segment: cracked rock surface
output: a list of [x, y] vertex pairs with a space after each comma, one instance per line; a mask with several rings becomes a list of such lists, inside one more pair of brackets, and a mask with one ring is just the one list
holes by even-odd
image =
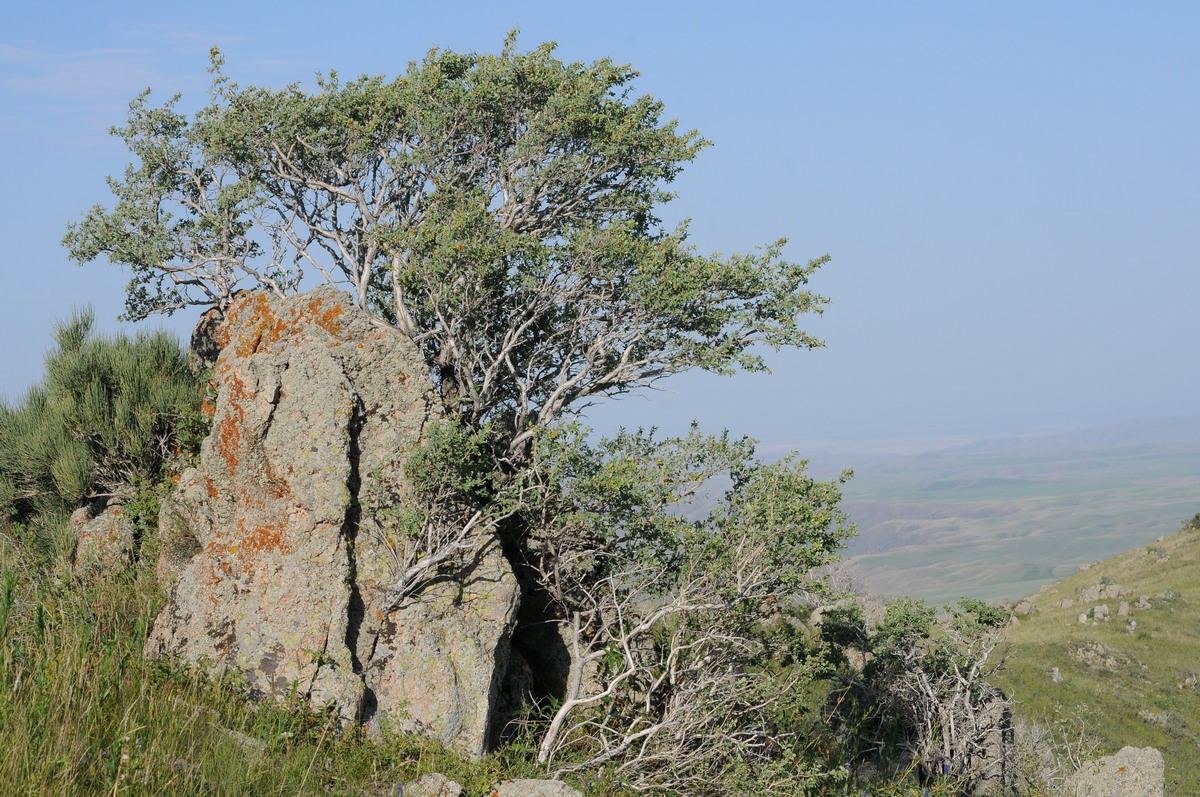
[[432, 380], [414, 345], [397, 331], [380, 326], [332, 287], [283, 299], [261, 291], [242, 294], [232, 303], [212, 336], [220, 349], [213, 375], [212, 431], [202, 446], [198, 467], [185, 472], [161, 510], [159, 575], [170, 592], [146, 642], [148, 656], [175, 655], [218, 671], [233, 669], [257, 692], [280, 697], [295, 692], [319, 707], [332, 703], [345, 722], [389, 722], [394, 727], [426, 733], [470, 754], [482, 754], [489, 738], [500, 673], [506, 664], [518, 590], [511, 568], [495, 544], [485, 544], [472, 566], [393, 608], [386, 594], [395, 574], [389, 541], [414, 497], [403, 464], [438, 411]]

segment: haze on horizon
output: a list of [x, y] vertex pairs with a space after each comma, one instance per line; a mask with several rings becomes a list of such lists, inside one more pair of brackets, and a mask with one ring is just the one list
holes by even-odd
[[[231, 76], [241, 84], [311, 82], [315, 71], [396, 74], [432, 47], [495, 52], [515, 25], [523, 48], [556, 39], [564, 59], [614, 58], [642, 71], [635, 90], [663, 99], [668, 114], [715, 142], [674, 184], [680, 198], [663, 209], [667, 224], [690, 216], [694, 243], [702, 250], [738, 251], [787, 236], [792, 259], [833, 255], [811, 286], [834, 302], [809, 328], [828, 342], [826, 350], [772, 355], [773, 375], [686, 375], [643, 397], [631, 397], [588, 413], [597, 426], [648, 425], [681, 432], [692, 418], [775, 444], [891, 437], [1038, 431], [1195, 414], [1200, 383], [1193, 345], [1200, 337], [1200, 223], [1200, 114], [1199, 7], [1188, 4], [1057, 3], [983, 8], [958, 4], [685, 4], [577, 6], [529, 2], [413, 11], [347, 2], [331, 20], [326, 5], [296, 2], [285, 15], [223, 0], [193, 8], [144, 3], [53, 10], [28, 6], [6, 10], [0, 41], [0, 158], [7, 188], [0, 205], [3, 236], [0, 395], [14, 401], [39, 377], [54, 323], [87, 302], [113, 330], [127, 276], [104, 263], [76, 268], [58, 244], [65, 227], [92, 204], [112, 202], [103, 177], [121, 172], [129, 155], [105, 130], [123, 122], [127, 101], [149, 86], [160, 101], [179, 91], [190, 109], [206, 99], [208, 48], [219, 44]], [[165, 325], [186, 338], [197, 315], [194, 311], [144, 325]]]

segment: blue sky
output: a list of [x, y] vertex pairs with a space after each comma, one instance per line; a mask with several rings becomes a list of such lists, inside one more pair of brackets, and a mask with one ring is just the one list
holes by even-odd
[[[314, 71], [396, 74], [431, 48], [497, 51], [508, 29], [519, 25], [524, 47], [555, 39], [565, 59], [614, 57], [642, 70], [637, 89], [663, 99], [667, 112], [715, 142], [682, 175], [665, 219], [693, 218], [693, 240], [702, 250], [739, 251], [786, 235], [792, 259], [833, 255], [812, 286], [834, 302], [811, 326], [828, 348], [774, 355], [772, 376], [684, 377], [595, 414], [597, 424], [652, 424], [678, 431], [693, 417], [780, 445], [870, 437], [1036, 430], [1195, 413], [1200, 380], [1195, 349], [1200, 337], [1200, 47], [1200, 5], [1188, 3], [656, 3], [621, 2], [604, 3], [375, 3], [137, 3], [42, 6], [9, 3], [0, 14], [0, 235], [0, 393], [12, 401], [39, 377], [53, 324], [77, 305], [91, 302], [107, 329], [116, 329], [126, 276], [110, 265], [73, 266], [59, 245], [66, 224], [109, 196], [103, 177], [121, 172], [128, 156], [105, 129], [122, 122], [129, 99], [148, 86], [161, 98], [182, 91], [186, 108], [204, 101], [208, 48], [219, 44], [235, 81], [276, 85], [311, 80]], [[154, 321], [187, 336], [195, 314]]]

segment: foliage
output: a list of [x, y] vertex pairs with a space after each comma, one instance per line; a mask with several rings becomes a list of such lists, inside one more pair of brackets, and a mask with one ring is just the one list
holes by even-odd
[[869, 628], [858, 606], [841, 607], [822, 614], [822, 635], [827, 655], [836, 665], [829, 675], [836, 683], [830, 694], [830, 723], [844, 753], [850, 760], [878, 766], [913, 770], [926, 781], [939, 776], [953, 781], [955, 789], [966, 795], [984, 779], [1011, 789], [1015, 778], [1012, 768], [1012, 730], [1007, 699], [988, 682], [1003, 662], [996, 655], [999, 631], [1009, 614], [976, 599], [964, 599], [956, 606], [946, 608], [941, 618], [935, 608], [908, 597], [890, 601], [878, 623]]
[[[731, 780], [751, 773], [764, 791], [798, 787], [789, 777], [818, 778], [821, 770], [780, 764], [801, 756], [794, 726], [777, 724], [779, 704], [789, 698], [791, 683], [761, 677], [767, 650], [761, 628], [796, 594], [822, 589], [811, 570], [828, 561], [851, 531], [838, 507], [841, 481], [818, 482], [805, 474], [803, 461], [755, 461], [751, 441], [691, 432], [683, 438], [657, 439], [651, 431], [623, 432], [592, 444], [579, 425], [555, 427], [536, 440], [531, 464], [507, 490], [519, 504], [526, 522], [520, 566], [545, 590], [552, 620], [572, 659], [564, 696], [549, 707], [537, 760], [558, 774], [606, 767], [638, 791], [679, 791], [690, 794], [729, 793]], [[687, 503], [710, 498], [699, 492], [723, 473], [731, 482], [723, 498], [700, 520], [682, 514]]]
[[133, 485], [148, 485], [158, 478], [164, 466], [176, 452], [183, 433], [198, 437], [192, 427], [201, 426], [196, 387], [178, 342], [166, 333], [140, 334], [134, 338], [96, 336], [93, 331], [94, 317], [88, 309], [59, 324], [55, 336], [56, 348], [47, 355], [44, 381], [31, 389], [19, 406], [0, 406], [0, 511], [20, 520], [65, 514], [90, 499], [113, 495]]
[[589, 64], [561, 62], [550, 44], [522, 54], [512, 35], [498, 56], [433, 51], [399, 78], [318, 76], [318, 91], [241, 87], [223, 74], [220, 53], [214, 54], [211, 102], [190, 121], [170, 101], [156, 109], [146, 93], [132, 102], [127, 126], [115, 129], [137, 160], [114, 181], [115, 207], [93, 209], [68, 231], [65, 242], [80, 263], [103, 256], [132, 270], [126, 316], [133, 318], [194, 304], [223, 306], [242, 284], [291, 293], [311, 274], [347, 289], [357, 303], [407, 334], [427, 357], [448, 407], [475, 429], [491, 424], [498, 454], [521, 461], [535, 430], [594, 397], [619, 394], [694, 366], [717, 372], [766, 367], [755, 345], [813, 347], [821, 344], [797, 325], [801, 314], [819, 311], [826, 300], [806, 290], [807, 279], [827, 258], [800, 264], [783, 260], [782, 241], [747, 256], [700, 255], [687, 243], [687, 225], [663, 231], [655, 207], [671, 198], [664, 188], [707, 143], [694, 131], [680, 132], [655, 98], [633, 96], [634, 69], [605, 59]]

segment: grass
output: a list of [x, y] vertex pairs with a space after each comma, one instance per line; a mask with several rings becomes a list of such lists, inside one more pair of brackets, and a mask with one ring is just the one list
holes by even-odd
[[[154, 579], [152, 557], [126, 572], [79, 577], [66, 565], [64, 530], [38, 553], [29, 529], [0, 525], [0, 779], [6, 795], [296, 795], [394, 796], [397, 785], [437, 771], [462, 784], [475, 797], [501, 779], [544, 776], [535, 767], [532, 742], [519, 740], [480, 760], [469, 760], [420, 738], [393, 736], [372, 740], [355, 731], [343, 731], [335, 718], [293, 702], [253, 701], [233, 678], [214, 682], [171, 661], [147, 661], [141, 656], [148, 626], [163, 598]], [[1019, 717], [1057, 727], [1085, 727], [1102, 742], [1098, 754], [1112, 753], [1125, 744], [1158, 746], [1167, 758], [1169, 785], [1175, 795], [1200, 794], [1200, 692], [1182, 686], [1198, 666], [1194, 651], [1200, 648], [1200, 532], [1190, 530], [1112, 559], [1036, 594], [1037, 611], [1008, 632], [1012, 656], [999, 684], [1017, 701]], [[1132, 611], [1139, 628], [1126, 634], [1124, 618], [1082, 627], [1075, 621], [1082, 606], [1058, 607], [1104, 577], [1151, 598], [1152, 608]], [[829, 784], [821, 794], [896, 797], [917, 793], [911, 779], [902, 775], [866, 784]], [[627, 793], [606, 779], [590, 780], [582, 786], [587, 797], [624, 797]], [[1100, 665], [1077, 654], [1092, 644], [1103, 645]], [[950, 795], [953, 784], [937, 784], [930, 794]], [[1057, 666], [1064, 680], [1053, 684], [1048, 673]]]
[[[1037, 610], [1009, 629], [1010, 658], [996, 682], [1017, 702], [1017, 716], [1028, 722], [1083, 729], [1098, 742], [1097, 755], [1110, 755], [1126, 745], [1160, 748], [1166, 761], [1168, 794], [1200, 795], [1200, 695], [1194, 680], [1200, 669], [1200, 531], [1187, 529], [1104, 561], [1039, 591], [1031, 599]], [[1082, 590], [1110, 581], [1130, 589], [1131, 597], [1079, 601]], [[1080, 624], [1078, 615], [1101, 603], [1109, 604], [1110, 620]], [[1122, 600], [1131, 604], [1130, 619], [1116, 616]], [[1138, 597], [1148, 597], [1151, 608], [1137, 609]], [[1060, 682], [1050, 676], [1057, 667]]]
[[334, 715], [315, 713], [301, 706], [250, 701], [234, 680], [215, 683], [168, 662], [148, 662], [141, 655], [148, 624], [161, 598], [148, 570], [87, 581], [76, 578], [62, 560], [41, 562], [13, 537], [21, 530], [10, 527], [0, 537], [0, 779], [7, 795], [329, 795], [395, 795], [397, 785], [437, 770], [464, 785], [468, 794], [481, 794], [499, 779], [535, 775], [520, 744], [478, 761], [469, 761], [420, 739], [394, 737], [372, 742], [356, 732], [343, 733]]

